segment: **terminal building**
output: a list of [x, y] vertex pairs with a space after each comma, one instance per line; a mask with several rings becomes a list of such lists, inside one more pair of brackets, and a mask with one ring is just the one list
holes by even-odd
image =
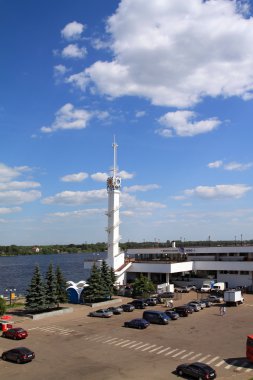
[[[242, 245], [209, 247], [176, 247], [174, 243], [172, 247], [162, 248], [154, 248], [130, 249], [126, 252], [120, 251], [119, 242], [121, 238], [119, 231], [120, 221], [120, 203], [121, 181], [117, 168], [117, 145], [115, 141], [112, 145], [114, 154], [113, 168], [106, 182], [108, 197], [107, 226], [106, 230], [108, 238], [107, 264], [114, 269], [118, 286], [125, 285], [133, 280], [142, 273], [147, 276], [156, 284], [194, 285], [199, 287], [203, 284], [203, 280], [209, 279], [218, 282], [225, 282], [229, 288], [240, 286], [248, 287], [253, 289], [253, 246]], [[90, 269], [94, 262], [93, 260], [87, 261], [83, 264], [86, 269]]]

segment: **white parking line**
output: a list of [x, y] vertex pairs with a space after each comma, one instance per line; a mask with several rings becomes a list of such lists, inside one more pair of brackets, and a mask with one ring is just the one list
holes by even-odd
[[128, 347], [131, 348], [136, 347], [137, 346], [143, 343], [144, 342], [139, 342], [135, 344], [134, 344]]
[[176, 351], [178, 351], [178, 349], [174, 349], [165, 354], [165, 356], [167, 356]]
[[226, 362], [223, 360], [218, 363], [214, 365], [216, 366], [214, 367], [219, 367]]
[[194, 354], [194, 352], [190, 352], [185, 355], [180, 358], [183, 359], [193, 354]]
[[205, 360], [212, 355], [209, 354], [207, 355], [202, 357], [198, 359], [200, 362], [201, 362]]
[[108, 337], [104, 336], [99, 336], [95, 338], [91, 341], [93, 341], [97, 342], [102, 340], [106, 338], [108, 339]]
[[198, 353], [200, 354], [196, 354], [188, 359], [193, 360], [202, 355], [202, 353]]
[[147, 343], [145, 344], [144, 344], [140, 346], [135, 348], [135, 350], [138, 350], [148, 345], [149, 345], [151, 344]]
[[122, 345], [122, 347], [126, 347], [133, 343], [137, 342], [135, 341], [130, 341], [129, 343]]
[[124, 341], [124, 339], [120, 339], [116, 338], [116, 341], [112, 341], [107, 344], [111, 344], [109, 345], [116, 343], [117, 343], [121, 341]]
[[240, 367], [237, 367], [235, 371], [238, 372], [245, 368], [249, 363], [246, 361], [242, 363]]
[[129, 340], [123, 340], [123, 341], [115, 344], [115, 346], [118, 346], [127, 342], [129, 342]]
[[150, 348], [157, 346], [154, 344], [155, 345], [151, 345], [141, 350], [141, 351], [145, 351], [149, 349]]
[[104, 343], [108, 343], [112, 341], [116, 341], [115, 340], [117, 341], [118, 338], [113, 338], [109, 339], [103, 342]]
[[172, 356], [172, 357], [176, 357], [185, 352], [187, 350], [182, 350], [177, 353], [173, 355]]
[[164, 349], [159, 351], [156, 353], [157, 355], [162, 353], [166, 351], [172, 347], [168, 347]]
[[216, 357], [215, 357], [206, 363], [206, 364], [210, 364], [214, 362], [215, 361], [221, 357], [218, 356]]
[[160, 346], [158, 347], [153, 349], [149, 351], [150, 353], [153, 352], [157, 351], [157, 350], [162, 348], [165, 346]]

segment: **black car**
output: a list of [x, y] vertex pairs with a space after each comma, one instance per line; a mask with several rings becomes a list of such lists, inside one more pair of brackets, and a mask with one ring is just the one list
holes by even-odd
[[145, 309], [146, 305], [144, 301], [145, 300], [134, 300], [128, 303], [131, 304], [137, 309]]
[[188, 308], [184, 306], [179, 306], [177, 307], [176, 307], [172, 309], [170, 310], [172, 310], [179, 314], [180, 317], [188, 317], [189, 313]]
[[135, 309], [134, 305], [130, 304], [124, 304], [120, 306], [122, 307], [120, 308], [122, 308], [124, 312], [131, 312]]
[[203, 363], [199, 362], [194, 362], [196, 363], [188, 364], [182, 364], [177, 367], [176, 370], [177, 375], [182, 376], [186, 376], [184, 375], [191, 376], [192, 378], [196, 378], [200, 380], [210, 379], [215, 379], [216, 377], [216, 373], [214, 369], [213, 369], [209, 366]]
[[144, 319], [140, 318], [136, 318], [138, 319], [134, 319], [130, 321], [124, 322], [124, 327], [128, 327], [132, 328], [143, 329], [147, 328], [150, 324], [149, 322]]
[[176, 311], [172, 310], [165, 310], [165, 313], [169, 316], [171, 320], [177, 320], [180, 316]]
[[2, 355], [2, 360], [6, 360], [13, 361], [19, 364], [32, 361], [35, 357], [35, 356], [34, 352], [29, 349], [25, 347], [19, 347], [3, 352]]

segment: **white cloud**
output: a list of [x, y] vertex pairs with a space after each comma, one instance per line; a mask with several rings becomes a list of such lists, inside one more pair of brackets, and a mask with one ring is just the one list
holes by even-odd
[[252, 46], [253, 34], [253, 18], [244, 18], [245, 8], [238, 9], [238, 2], [227, 0], [195, 0], [145, 1], [122, 0], [119, 4], [117, 11], [108, 19], [107, 30], [111, 38], [111, 48], [114, 59], [110, 61], [98, 61], [85, 70], [85, 74], [94, 82], [100, 92], [111, 97], [117, 97], [125, 95], [138, 96], [149, 99], [152, 104], [165, 106], [188, 107], [200, 102], [205, 96], [216, 97], [220, 96], [227, 97], [237, 96], [245, 99], [252, 97], [253, 85], [253, 50]]
[[70, 70], [67, 67], [61, 64], [57, 65], [55, 65], [54, 68], [54, 76], [56, 77], [63, 76]]
[[87, 76], [84, 72], [79, 72], [81, 73], [74, 74], [65, 79], [65, 82], [68, 83], [69, 83], [78, 88], [82, 90], [82, 91], [86, 91], [85, 90], [89, 82], [89, 78]]
[[212, 162], [207, 165], [210, 168], [218, 168], [223, 167], [225, 170], [230, 171], [244, 171], [252, 167], [253, 165], [253, 163], [248, 163], [244, 164], [236, 162], [234, 162], [224, 163], [223, 161], [217, 160], [219, 161]]
[[229, 162], [231, 163], [224, 164], [224, 169], [230, 171], [243, 171], [248, 169], [253, 166], [253, 164], [252, 163], [244, 164], [239, 163], [235, 162]]
[[108, 176], [108, 175], [109, 174], [105, 173], [97, 172], [99, 173], [95, 173], [89, 176], [95, 181], [100, 182], [104, 182], [106, 183]]
[[79, 48], [77, 44], [70, 44], [64, 48], [61, 53], [63, 58], [73, 58], [78, 59], [86, 57], [87, 51], [84, 47]]
[[146, 113], [145, 111], [137, 111], [136, 114], [137, 119], [138, 118], [143, 117], [147, 114]]
[[0, 207], [0, 215], [10, 214], [20, 212], [22, 209], [19, 207], [5, 208], [7, 207]]
[[66, 182], [80, 182], [87, 178], [88, 178], [88, 174], [84, 172], [80, 172], [80, 173], [66, 175], [62, 177], [61, 176], [61, 181]]
[[123, 206], [128, 209], [131, 208], [129, 209], [133, 208], [136, 212], [137, 211], [144, 209], [145, 211], [149, 211], [155, 209], [159, 209], [166, 208], [166, 205], [163, 204], [159, 202], [153, 202], [143, 201], [139, 199], [136, 198], [136, 197], [124, 192], [121, 195], [121, 201]]
[[26, 166], [14, 167], [10, 167], [2, 163], [0, 163], [0, 176], [1, 182], [7, 182], [19, 176], [25, 172], [32, 170], [30, 168]]
[[156, 184], [151, 184], [147, 185], [136, 185], [128, 187], [124, 187], [124, 191], [127, 192], [139, 192], [137, 191], [144, 192], [160, 188], [160, 186]]
[[75, 108], [71, 103], [67, 103], [56, 112], [55, 122], [49, 127], [41, 127], [41, 131], [45, 133], [49, 133], [53, 132], [57, 130], [76, 129], [82, 129], [86, 128], [88, 122], [93, 115], [92, 113], [82, 109]]
[[48, 197], [44, 199], [43, 199], [42, 203], [47, 204], [60, 204], [73, 205], [90, 203], [107, 199], [107, 193], [106, 189], [102, 189], [100, 190], [95, 190], [83, 192], [81, 191], [64, 191], [53, 196]]
[[119, 170], [118, 176], [119, 176], [123, 179], [131, 179], [135, 176], [134, 175], [133, 173], [126, 172], [128, 171], [121, 170], [120, 172]]
[[77, 22], [76, 21], [72, 21], [74, 22], [69, 23], [61, 30], [61, 34], [64, 39], [69, 40], [76, 40], [80, 39], [83, 32], [85, 28], [85, 25]]
[[40, 183], [36, 182], [26, 181], [12, 181], [10, 182], [0, 183], [0, 191], [5, 190], [15, 189], [15, 190], [19, 189], [34, 188], [40, 187]]
[[219, 160], [215, 161], [210, 163], [209, 162], [207, 166], [210, 168], [218, 168], [222, 166], [223, 165], [223, 161]]
[[77, 218], [95, 215], [102, 215], [105, 213], [106, 209], [86, 209], [84, 210], [78, 210], [67, 212], [60, 212], [50, 213], [49, 216], [51, 216], [61, 218], [73, 218], [71, 217]]
[[204, 133], [210, 132], [216, 128], [217, 128], [220, 122], [217, 118], [206, 119], [208, 120], [194, 121], [197, 116], [196, 112], [190, 111], [183, 110], [185, 111], [168, 112], [159, 119], [159, 123], [166, 128], [157, 130], [157, 133], [164, 137], [172, 137], [173, 135], [182, 136], [192, 136]]
[[33, 202], [41, 197], [41, 192], [34, 190], [29, 191], [25, 192], [21, 191], [14, 190], [10, 191], [1, 191], [0, 194], [0, 204], [6, 205], [7, 204], [20, 204]]
[[205, 186], [197, 186], [197, 187], [193, 189], [189, 189], [184, 191], [185, 195], [190, 196], [194, 196], [205, 199], [216, 199], [233, 198], [237, 199], [243, 197], [248, 191], [252, 190], [252, 187], [244, 185], [245, 184], [235, 184], [233, 185], [227, 185]]

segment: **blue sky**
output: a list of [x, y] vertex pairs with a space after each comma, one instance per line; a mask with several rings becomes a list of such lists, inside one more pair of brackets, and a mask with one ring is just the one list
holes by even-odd
[[122, 179], [121, 210], [121, 241], [149, 241], [184, 240], [252, 239], [253, 206], [252, 202], [253, 188], [252, 119], [253, 113], [253, 1], [211, 0], [162, 0], [150, 2], [143, 0], [60, 0], [0, 0], [0, 145], [0, 245], [61, 244], [106, 241], [106, 216], [107, 202], [106, 179], [113, 163], [112, 143], [115, 134], [118, 145], [118, 169]]

